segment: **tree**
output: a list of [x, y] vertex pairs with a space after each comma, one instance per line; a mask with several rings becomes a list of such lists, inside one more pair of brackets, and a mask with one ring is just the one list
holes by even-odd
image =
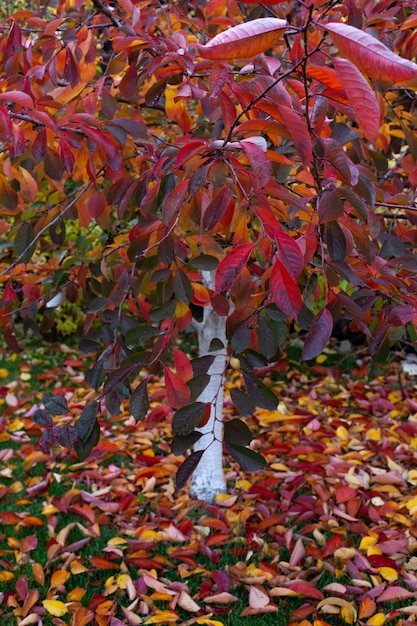
[[[35, 419], [45, 427], [42, 445], [68, 445], [84, 459], [99, 439], [98, 417], [103, 401], [108, 412], [117, 415], [124, 401], [137, 421], [145, 418], [149, 410], [148, 382], [152, 376], [164, 376], [168, 403], [174, 409], [172, 451], [187, 455], [176, 476], [179, 488], [193, 475], [192, 493], [207, 501], [226, 488], [221, 470], [222, 430], [228, 452], [247, 471], [264, 465], [263, 457], [250, 447], [252, 436], [244, 421], [259, 406], [274, 411], [278, 400], [262, 381], [262, 371], [279, 360], [292, 321], [305, 333], [302, 360], [315, 359], [327, 345], [335, 321], [342, 316], [368, 336], [371, 355], [382, 360], [406, 325], [415, 340], [417, 245], [415, 194], [417, 149], [413, 90], [417, 84], [415, 19], [410, 2], [272, 2], [208, 0], [147, 1], [61, 0], [55, 9], [18, 11], [1, 27], [0, 176], [2, 199], [0, 231], [9, 244], [3, 255], [1, 317], [5, 340], [13, 351], [20, 348], [13, 326], [16, 311], [23, 317], [24, 331], [49, 328], [61, 303], [75, 303], [86, 312], [80, 351], [95, 358], [86, 379], [98, 391], [98, 400], [87, 406], [73, 425], [54, 423], [51, 416], [69, 411], [64, 401], [47, 393]], [[224, 379], [232, 358], [238, 361], [242, 379], [230, 392], [238, 417], [222, 423]], [[191, 359], [181, 347], [181, 336], [197, 332], [200, 354]]]

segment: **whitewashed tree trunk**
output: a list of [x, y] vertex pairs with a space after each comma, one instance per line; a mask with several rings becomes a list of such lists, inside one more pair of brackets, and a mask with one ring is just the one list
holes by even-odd
[[[197, 325], [199, 348], [199, 356], [211, 355], [215, 357], [213, 362], [208, 371], [211, 381], [198, 398], [199, 402], [211, 403], [210, 418], [205, 426], [198, 430], [204, 434], [194, 446], [195, 451], [206, 449], [192, 477], [190, 492], [191, 497], [208, 502], [213, 502], [217, 494], [226, 492], [226, 483], [223, 471], [223, 421], [224, 378], [227, 355], [226, 318], [218, 315], [210, 305], [204, 309], [203, 321]], [[209, 348], [213, 338], [221, 341], [224, 348], [210, 353]], [[209, 272], [203, 272], [203, 280], [207, 287], [213, 288], [213, 274]]]

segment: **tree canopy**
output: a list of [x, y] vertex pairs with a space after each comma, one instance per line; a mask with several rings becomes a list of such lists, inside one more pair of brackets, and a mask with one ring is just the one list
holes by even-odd
[[[155, 373], [164, 376], [168, 403], [173, 409], [174, 449], [183, 454], [201, 437], [195, 429], [207, 422], [210, 402], [199, 400], [212, 377], [210, 366], [225, 342], [215, 336], [205, 355], [192, 358], [177, 341], [200, 326], [208, 308], [225, 321], [228, 361], [241, 370], [243, 383], [231, 393], [237, 413], [244, 418], [257, 406], [274, 410], [278, 400], [262, 381], [264, 368], [278, 361], [292, 322], [305, 333], [302, 360], [314, 359], [325, 348], [336, 320], [343, 317], [368, 337], [371, 355], [382, 360], [407, 325], [411, 340], [415, 340], [417, 223], [415, 202], [417, 146], [415, 105], [417, 24], [412, 2], [325, 1], [274, 1], [178, 0], [166, 3], [155, 0], [60, 0], [56, 7], [17, 10], [1, 23], [0, 54], [0, 231], [3, 241], [1, 264], [1, 323], [5, 340], [12, 351], [21, 349], [14, 327], [19, 313], [25, 332], [48, 331], [61, 307], [71, 305], [83, 312], [81, 353], [96, 356], [87, 379], [99, 394], [72, 426], [60, 427], [51, 417], [68, 411], [62, 400], [47, 395], [36, 419], [45, 426], [43, 444], [74, 447], [81, 457], [87, 455], [98, 440], [100, 399], [110, 414], [117, 414], [125, 400], [134, 419], [144, 419], [149, 409], [147, 378]], [[262, 457], [249, 447], [250, 435], [243, 421], [237, 418], [226, 424], [225, 437], [229, 452], [248, 469], [262, 465]], [[202, 450], [188, 456], [177, 481], [183, 486], [201, 458]]]

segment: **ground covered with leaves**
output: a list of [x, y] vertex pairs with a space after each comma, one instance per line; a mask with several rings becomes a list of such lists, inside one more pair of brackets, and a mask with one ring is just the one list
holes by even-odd
[[[230, 490], [211, 505], [205, 505], [174, 489], [174, 474], [183, 459], [170, 454], [170, 414], [164, 403], [164, 388], [156, 378], [153, 383], [148, 421], [136, 424], [128, 414], [101, 421], [102, 440], [89, 458], [81, 463], [66, 449], [49, 456], [39, 449], [40, 428], [31, 420], [45, 390], [61, 393], [77, 415], [92, 392], [84, 385], [83, 364], [67, 349], [31, 350], [30, 360], [13, 359], [7, 351], [0, 352], [0, 615], [2, 624], [136, 625], [140, 624], [231, 625], [240, 623], [285, 626], [364, 624], [371, 626], [415, 624], [417, 617], [417, 380], [407, 377], [396, 362], [376, 370], [365, 363], [342, 368], [325, 361], [300, 370], [296, 357], [283, 360], [271, 381], [281, 400], [277, 412], [259, 410], [249, 424], [255, 431], [254, 447], [266, 455], [268, 469], [245, 475], [226, 458], [226, 471]], [[232, 402], [227, 403], [225, 412], [234, 417]], [[237, 377], [228, 386], [239, 385]]]

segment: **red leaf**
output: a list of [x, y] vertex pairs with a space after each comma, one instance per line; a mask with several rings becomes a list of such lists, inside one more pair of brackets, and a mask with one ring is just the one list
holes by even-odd
[[317, 206], [318, 222], [321, 224], [336, 220], [344, 214], [344, 208], [343, 203], [335, 190], [324, 190], [324, 191], [318, 200]]
[[236, 58], [250, 58], [266, 51], [275, 44], [279, 35], [285, 30], [288, 25], [286, 21], [281, 19], [269, 17], [270, 18], [260, 18], [232, 27], [225, 31], [216, 35], [208, 44], [199, 46], [199, 51], [202, 57], [214, 60], [232, 60]]
[[330, 138], [322, 138], [321, 142], [325, 150], [325, 155], [330, 162], [338, 171], [342, 176], [345, 181], [354, 186], [358, 183], [359, 177], [359, 173], [358, 169], [345, 152], [342, 145], [337, 140]]
[[172, 226], [184, 203], [184, 199], [188, 190], [189, 180], [185, 179], [174, 188], [164, 199], [162, 209], [162, 219], [167, 226]]
[[8, 281], [4, 290], [3, 297], [3, 301], [8, 302], [15, 302], [19, 299], [10, 281]]
[[321, 353], [329, 340], [333, 327], [333, 319], [331, 314], [325, 306], [314, 318], [309, 329], [303, 348], [300, 361], [313, 359]]
[[329, 23], [325, 25], [326, 30], [330, 31], [334, 42], [343, 56], [353, 62], [359, 70], [373, 78], [384, 82], [401, 83], [417, 80], [417, 65], [411, 61], [398, 56], [382, 43], [369, 34], [359, 29], [344, 23]]
[[215, 278], [215, 288], [216, 292], [227, 291], [233, 284], [246, 264], [254, 246], [254, 244], [248, 243], [246, 244], [241, 244], [235, 248], [224, 257], [217, 268]]
[[312, 160], [312, 144], [310, 134], [305, 119], [298, 113], [289, 106], [280, 105], [278, 111], [287, 129], [294, 144], [294, 146], [302, 160], [304, 167], [308, 167]]
[[290, 317], [296, 318], [301, 310], [302, 302], [299, 289], [294, 279], [280, 260], [276, 259], [272, 272], [270, 280], [270, 288], [272, 299], [279, 308]]
[[88, 201], [88, 209], [91, 216], [96, 219], [100, 217], [105, 210], [107, 204], [105, 196], [103, 192], [99, 191], [94, 191], [90, 193]]
[[164, 373], [166, 392], [168, 403], [175, 409], [185, 406], [190, 402], [191, 394], [190, 388], [175, 374], [170, 369], [166, 367]]
[[277, 258], [281, 261], [291, 274], [297, 281], [304, 268], [304, 259], [300, 248], [295, 240], [284, 232], [278, 232], [275, 237], [277, 242]]
[[62, 165], [67, 173], [71, 176], [75, 163], [75, 157], [65, 141], [61, 138], [59, 142], [59, 147], [58, 145], [59, 153], [59, 157]]
[[214, 197], [204, 211], [202, 219], [202, 228], [204, 232], [212, 230], [221, 220], [227, 208], [232, 197], [230, 190], [226, 187], [223, 187]]
[[117, 570], [119, 569], [119, 565], [108, 560], [100, 557], [89, 557], [89, 560], [91, 564], [95, 569], [100, 570]]
[[8, 91], [0, 93], [0, 100], [6, 100], [7, 102], [11, 102], [19, 105], [25, 108], [33, 109], [34, 102], [31, 96], [24, 92], [18, 91]]
[[353, 63], [347, 59], [339, 58], [334, 58], [333, 63], [351, 105], [355, 113], [358, 122], [368, 140], [375, 145], [379, 130], [381, 115], [379, 103], [374, 92], [365, 78]]
[[290, 582], [287, 586], [288, 588], [304, 597], [308, 597], [313, 598], [319, 600], [323, 600], [324, 597], [321, 591], [308, 582], [299, 580], [295, 580]]
[[337, 297], [344, 307], [347, 313], [351, 318], [355, 325], [366, 335], [370, 335], [370, 333], [366, 320], [365, 316], [362, 310], [358, 304], [349, 296], [343, 292], [340, 292]]
[[269, 182], [272, 175], [272, 165], [266, 154], [259, 145], [250, 139], [241, 140], [240, 143], [248, 158], [257, 180], [259, 187], [262, 187]]
[[177, 375], [185, 382], [188, 382], [194, 375], [191, 363], [189, 359], [186, 354], [182, 351], [174, 347], [173, 351], [174, 363]]

